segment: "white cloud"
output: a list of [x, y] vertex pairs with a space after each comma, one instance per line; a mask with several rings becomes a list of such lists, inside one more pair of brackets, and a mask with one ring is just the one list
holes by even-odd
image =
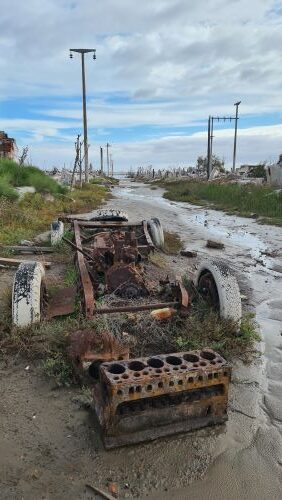
[[[124, 142], [113, 144], [111, 149], [117, 170], [122, 171], [140, 166], [145, 166], [151, 164], [156, 168], [166, 168], [170, 166], [183, 166], [194, 165], [198, 156], [206, 154], [207, 142], [206, 134], [201, 132], [190, 135], [172, 135], [141, 141]], [[282, 124], [274, 126], [265, 126], [239, 130], [238, 139], [238, 149], [237, 164], [251, 163], [265, 161], [272, 162], [276, 160], [281, 152], [282, 130]], [[63, 143], [59, 144], [37, 144], [33, 146], [32, 155], [34, 162], [41, 161], [42, 166], [49, 167], [54, 165], [61, 166], [65, 163], [69, 167], [73, 164], [74, 156], [74, 149]], [[234, 131], [229, 128], [216, 131], [213, 150], [216, 155], [225, 159], [226, 165], [230, 167], [232, 160]], [[93, 143], [90, 149], [90, 159], [95, 167], [99, 167], [99, 143]]]
[[[45, 2], [41, 0], [10, 0], [9, 4], [0, 0], [0, 100], [41, 97], [42, 103], [49, 98], [79, 97], [81, 90], [79, 57], [68, 60], [68, 49], [72, 46], [95, 47], [97, 51], [97, 62], [87, 58], [87, 87], [89, 99], [88, 113], [92, 151], [95, 147], [90, 129], [122, 128], [144, 125], [153, 125], [171, 128], [172, 134], [162, 139], [152, 139], [146, 142], [136, 140], [131, 144], [117, 145], [117, 162], [124, 163], [120, 151], [126, 151], [134, 163], [144, 154], [144, 160], [156, 154], [155, 162], [189, 162], [205, 150], [204, 139], [205, 134], [176, 137], [173, 127], [191, 125], [205, 122], [209, 114], [229, 114], [233, 112], [233, 102], [239, 98], [243, 101], [240, 107], [241, 125], [248, 114], [256, 115], [258, 124], [263, 113], [273, 113], [282, 109], [282, 74], [280, 66], [282, 39], [281, 4], [273, 0], [165, 0], [146, 2], [138, 0], [49, 0]], [[21, 143], [21, 131], [29, 132], [31, 136], [30, 147], [34, 149], [36, 158], [52, 163], [54, 152], [43, 143], [46, 138], [54, 138], [53, 149], [58, 147], [58, 157], [70, 158], [73, 139], [67, 130], [81, 128], [81, 108], [72, 104], [62, 109], [59, 101], [41, 119], [24, 120], [22, 115], [1, 120], [0, 127], [17, 132], [17, 139]], [[253, 154], [253, 162], [277, 153], [281, 139], [276, 127], [270, 134], [254, 128], [241, 131], [238, 153], [244, 162]], [[220, 130], [216, 140], [219, 150], [229, 155], [229, 138], [232, 131]], [[114, 93], [130, 97], [128, 104], [114, 103], [104, 98]], [[159, 153], [158, 144], [165, 145], [164, 152]], [[59, 141], [69, 141], [69, 145], [61, 145]], [[252, 150], [244, 146], [248, 141]]]

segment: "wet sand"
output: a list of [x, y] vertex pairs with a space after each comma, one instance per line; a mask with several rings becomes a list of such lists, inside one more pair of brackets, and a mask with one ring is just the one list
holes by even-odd
[[[119, 498], [160, 499], [188, 499], [261, 500], [282, 498], [282, 336], [282, 269], [281, 228], [258, 225], [255, 220], [225, 215], [221, 212], [169, 201], [162, 198], [162, 189], [152, 190], [147, 186], [124, 181], [112, 191], [116, 198], [109, 201], [108, 206], [126, 210], [132, 219], [159, 217], [165, 229], [177, 232], [190, 250], [198, 250], [198, 257], [218, 256], [227, 260], [235, 268], [242, 292], [245, 296], [244, 307], [254, 310], [263, 336], [263, 341], [260, 346], [263, 354], [251, 365], [245, 366], [239, 360], [234, 367], [230, 394], [229, 419], [225, 425], [109, 451], [104, 450], [93, 414], [81, 401], [81, 390], [77, 387], [56, 389], [41, 373], [40, 363], [31, 362], [28, 371], [26, 362], [18, 357], [0, 361], [0, 390], [1, 404], [0, 427], [0, 499], [49, 500], [99, 498], [85, 494], [85, 484], [94, 484], [106, 490], [109, 482], [118, 483]], [[196, 260], [178, 256], [169, 260], [176, 273], [193, 272]], [[225, 245], [225, 251], [205, 248], [207, 238], [221, 240]], [[1, 271], [0, 279], [2, 286], [11, 286], [14, 271]], [[56, 264], [48, 274], [48, 281], [60, 280], [61, 264]], [[264, 255], [276, 249], [278, 255], [274, 258]]]
[[[238, 362], [234, 368], [230, 402], [229, 421], [224, 432], [216, 440], [207, 433], [205, 438], [207, 450], [211, 450], [212, 460], [203, 479], [195, 482], [186, 487], [174, 488], [166, 492], [160, 490], [141, 498], [159, 499], [172, 498], [187, 499], [197, 499], [203, 496], [209, 499], [255, 499], [282, 498], [282, 295], [282, 229], [274, 226], [260, 225], [253, 219], [231, 216], [215, 210], [209, 210], [186, 203], [172, 202], [162, 198], [163, 189], [151, 190], [149, 186], [123, 181], [114, 192], [117, 199], [109, 201], [107, 205], [127, 210], [132, 218], [140, 218], [159, 217], [165, 229], [179, 233], [188, 249], [197, 250], [200, 257], [217, 256], [225, 259], [231, 263], [235, 269], [242, 289], [248, 296], [248, 303], [256, 313], [256, 318], [262, 335], [261, 358], [250, 366], [245, 366]], [[206, 239], [214, 239], [224, 242], [225, 251], [205, 248]], [[265, 253], [276, 251], [276, 258], [268, 257]], [[189, 448], [186, 457], [182, 456], [182, 460], [189, 462]]]

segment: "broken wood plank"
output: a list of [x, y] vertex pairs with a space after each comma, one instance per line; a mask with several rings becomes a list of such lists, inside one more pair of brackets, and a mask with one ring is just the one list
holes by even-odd
[[218, 242], [213, 240], [207, 240], [206, 247], [216, 249], [224, 249], [225, 247], [223, 243], [222, 242]]
[[181, 250], [180, 253], [181, 256], [190, 257], [188, 258], [193, 258], [197, 257], [197, 252], [195, 251], [193, 251], [185, 249], [186, 250]]
[[10, 250], [19, 253], [52, 253], [56, 250], [52, 247], [29, 246], [19, 245], [20, 246], [15, 245], [4, 245], [0, 247], [0, 249]]
[[[3, 264], [9, 266], [16, 266], [16, 267], [22, 263], [22, 262], [26, 262], [25, 260], [21, 259], [14, 259], [10, 258], [0, 257], [0, 264]], [[51, 267], [51, 262], [41, 262], [44, 267], [48, 269]]]
[[89, 485], [91, 484], [87, 484], [85, 485], [87, 492], [96, 493], [97, 493], [104, 498], [108, 500], [115, 500], [115, 497], [110, 494], [109, 494], [101, 489], [95, 486]]

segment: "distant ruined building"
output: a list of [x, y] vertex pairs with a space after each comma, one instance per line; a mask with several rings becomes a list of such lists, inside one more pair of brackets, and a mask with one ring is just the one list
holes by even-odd
[[7, 134], [3, 131], [0, 131], [0, 158], [5, 158], [14, 159], [17, 150], [16, 143], [15, 139], [11, 138], [9, 138]]

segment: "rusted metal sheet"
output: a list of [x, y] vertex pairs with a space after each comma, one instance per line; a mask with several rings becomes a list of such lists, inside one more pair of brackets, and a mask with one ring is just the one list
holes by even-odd
[[219, 424], [227, 420], [228, 389], [231, 375], [231, 367], [221, 356], [212, 350], [206, 349], [201, 351], [192, 351], [175, 353], [108, 363], [103, 363], [99, 370], [99, 383], [93, 386], [93, 396], [95, 409], [101, 428], [105, 447], [110, 448], [156, 438], [162, 436], [187, 431], [209, 425]]
[[48, 303], [48, 308], [46, 314], [47, 319], [51, 319], [52, 317], [61, 316], [67, 315], [73, 313], [75, 309], [75, 303], [77, 290], [76, 287], [68, 287], [59, 289], [49, 298]]
[[75, 369], [79, 376], [83, 376], [88, 372], [95, 378], [94, 376], [100, 363], [104, 361], [121, 360], [129, 359], [129, 347], [118, 341], [112, 333], [106, 332], [98, 333], [95, 331], [87, 329], [89, 330], [79, 330], [70, 334], [69, 339], [69, 345], [67, 349], [68, 354], [72, 361]]
[[[81, 287], [81, 290], [83, 301], [82, 305], [86, 318], [91, 318], [93, 315], [95, 305], [94, 292], [93, 287], [89, 273], [86, 264], [85, 259], [81, 252], [77, 251], [76, 255]], [[74, 226], [75, 242], [77, 247], [82, 250], [81, 240], [79, 226], [77, 221], [74, 221]]]
[[130, 299], [137, 298], [148, 295], [148, 291], [143, 278], [136, 268], [137, 267], [133, 264], [116, 263], [110, 267], [106, 273], [105, 278], [106, 285], [108, 290], [122, 297]]

